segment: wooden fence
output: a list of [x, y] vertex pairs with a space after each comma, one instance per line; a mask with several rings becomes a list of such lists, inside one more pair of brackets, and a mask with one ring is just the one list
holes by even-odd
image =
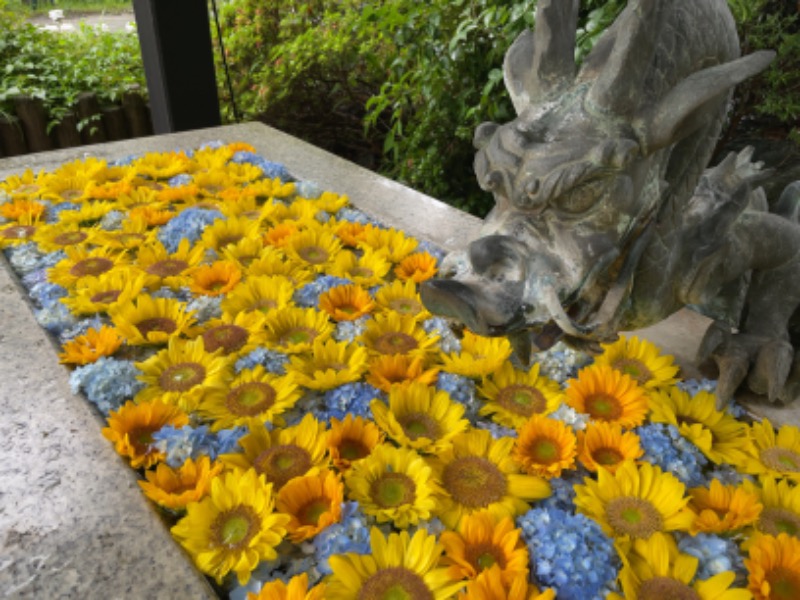
[[73, 110], [53, 126], [47, 127], [51, 119], [41, 100], [30, 96], [21, 95], [13, 98], [14, 115], [0, 112], [0, 158], [20, 155], [29, 153], [146, 136], [154, 134], [149, 107], [141, 94], [137, 91], [126, 92], [118, 104], [101, 106], [95, 94], [90, 92], [80, 94]]

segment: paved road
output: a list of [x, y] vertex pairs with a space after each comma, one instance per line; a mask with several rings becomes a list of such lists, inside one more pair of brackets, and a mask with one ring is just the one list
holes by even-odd
[[125, 31], [130, 27], [135, 25], [135, 21], [133, 12], [127, 12], [111, 14], [101, 14], [97, 13], [89, 14], [72, 13], [65, 11], [64, 18], [56, 20], [51, 19], [47, 14], [42, 15], [38, 15], [29, 19], [30, 22], [40, 27], [57, 30], [64, 32], [75, 31], [79, 30], [81, 22], [93, 26], [99, 26], [110, 31]]

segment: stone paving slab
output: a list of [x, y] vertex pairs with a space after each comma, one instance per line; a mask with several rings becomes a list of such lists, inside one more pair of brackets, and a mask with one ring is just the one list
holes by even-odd
[[[101, 435], [102, 419], [86, 401], [70, 393], [67, 371], [58, 363], [56, 348], [35, 320], [5, 260], [0, 260], [0, 419], [0, 596], [11, 598], [137, 598], [194, 599], [214, 597], [214, 593], [161, 524], [158, 515], [137, 488], [135, 475]], [[286, 165], [297, 178], [310, 180], [331, 191], [346, 194], [354, 204], [386, 224], [449, 249], [457, 248], [476, 235], [480, 220], [266, 126], [252, 123], [34, 154], [0, 160], [0, 179], [28, 168], [50, 170], [67, 161], [90, 156], [111, 159], [144, 152], [189, 149], [214, 140], [249, 142], [265, 158]], [[685, 309], [657, 326], [637, 332], [676, 357], [688, 376], [696, 375], [692, 360], [709, 320]], [[751, 403], [747, 405], [754, 414], [767, 416], [776, 424], [789, 422], [800, 425], [800, 406], [781, 409]]]

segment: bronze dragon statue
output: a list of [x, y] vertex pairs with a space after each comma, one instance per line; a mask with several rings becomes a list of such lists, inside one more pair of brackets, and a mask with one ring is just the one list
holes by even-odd
[[706, 170], [724, 122], [734, 85], [766, 69], [774, 54], [764, 50], [741, 57], [735, 24], [725, 0], [632, 0], [577, 69], [574, 57], [579, 0], [539, 0], [534, 29], [520, 35], [505, 55], [504, 78], [518, 116], [507, 124], [484, 123], [475, 130], [475, 171], [481, 187], [494, 195], [496, 205], [484, 221], [479, 238], [444, 259], [439, 277], [422, 285], [422, 300], [432, 312], [458, 320], [480, 335], [508, 335], [518, 355], [527, 363], [531, 350], [546, 349], [558, 340], [590, 350], [617, 337], [617, 333], [654, 324], [686, 305], [715, 319], [701, 345], [701, 355], [715, 359], [719, 368], [718, 399], [725, 402], [743, 384], [773, 401], [790, 402], [800, 395], [800, 354], [794, 350], [800, 340], [800, 182], [790, 185], [770, 207], [758, 182], [770, 174], [745, 150]]

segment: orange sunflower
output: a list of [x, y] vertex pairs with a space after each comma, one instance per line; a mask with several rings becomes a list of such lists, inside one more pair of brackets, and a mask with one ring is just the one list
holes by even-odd
[[618, 423], [626, 428], [642, 425], [648, 412], [648, 397], [646, 392], [630, 377], [606, 365], [592, 366], [579, 370], [577, 379], [571, 379], [567, 382], [566, 393], [567, 403], [578, 412], [588, 414], [591, 419]]

